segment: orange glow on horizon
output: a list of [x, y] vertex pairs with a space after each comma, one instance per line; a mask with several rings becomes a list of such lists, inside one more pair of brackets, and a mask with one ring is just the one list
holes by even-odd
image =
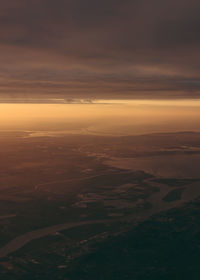
[[82, 130], [87, 131], [96, 131], [100, 133], [104, 132], [113, 134], [130, 134], [145, 133], [151, 131], [173, 130], [199, 130], [200, 124], [200, 100], [96, 100], [94, 104], [4, 104], [0, 104], [0, 130], [46, 130], [75, 131], [82, 134]]

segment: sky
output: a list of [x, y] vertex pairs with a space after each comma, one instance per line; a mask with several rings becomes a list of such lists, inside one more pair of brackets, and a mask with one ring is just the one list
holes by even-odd
[[0, 0], [0, 98], [94, 98], [123, 99], [127, 98], [144, 99], [200, 98], [200, 0], [76, 0]]

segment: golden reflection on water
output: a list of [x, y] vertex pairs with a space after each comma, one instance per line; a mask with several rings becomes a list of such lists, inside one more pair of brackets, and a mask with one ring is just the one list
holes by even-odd
[[98, 100], [93, 104], [4, 104], [0, 104], [0, 130], [20, 130], [43, 131], [64, 131], [67, 133], [72, 133], [120, 135], [173, 131], [200, 131], [200, 100], [154, 100]]

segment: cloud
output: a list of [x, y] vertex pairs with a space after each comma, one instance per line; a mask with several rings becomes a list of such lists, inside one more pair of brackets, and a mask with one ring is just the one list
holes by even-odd
[[42, 95], [65, 96], [70, 98], [79, 97], [87, 98], [124, 97], [135, 98], [200, 97], [200, 56], [199, 52], [200, 42], [200, 20], [198, 12], [200, 8], [200, 2], [196, 0], [170, 0], [166, 1], [154, 0], [104, 0], [100, 1], [94, 0], [60, 0], [56, 1], [50, 0], [8, 0], [1, 3], [0, 20], [0, 96], [24, 95], [33, 96]]

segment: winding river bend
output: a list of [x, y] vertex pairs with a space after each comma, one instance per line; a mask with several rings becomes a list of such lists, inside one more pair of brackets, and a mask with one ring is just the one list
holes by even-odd
[[36, 239], [42, 238], [42, 237], [53, 234], [60, 231], [69, 229], [85, 225], [94, 224], [107, 223], [110, 221], [108, 220], [92, 220], [88, 221], [78, 222], [72, 223], [60, 224], [53, 226], [48, 227], [41, 229], [36, 230], [26, 233], [15, 238], [9, 242], [4, 246], [0, 249], [0, 258], [3, 258], [14, 252], [18, 250], [24, 246], [28, 243]]
[[175, 207], [179, 207], [185, 203], [190, 201], [194, 199], [200, 195], [200, 182], [196, 182], [186, 186], [181, 196], [180, 200], [166, 203], [163, 199], [172, 189], [168, 186], [159, 184], [160, 191], [152, 195], [146, 200], [152, 204], [152, 208], [145, 211], [139, 215], [133, 215], [125, 217], [109, 219], [99, 220], [91, 220], [85, 221], [60, 224], [43, 228], [42, 229], [34, 230], [19, 236], [13, 239], [0, 249], [0, 258], [4, 258], [23, 247], [27, 244], [32, 241], [55, 233], [60, 231], [69, 229], [85, 225], [106, 223], [121, 222], [127, 221], [132, 222], [136, 224], [143, 221], [147, 219], [153, 215], [162, 211], [165, 211]]

